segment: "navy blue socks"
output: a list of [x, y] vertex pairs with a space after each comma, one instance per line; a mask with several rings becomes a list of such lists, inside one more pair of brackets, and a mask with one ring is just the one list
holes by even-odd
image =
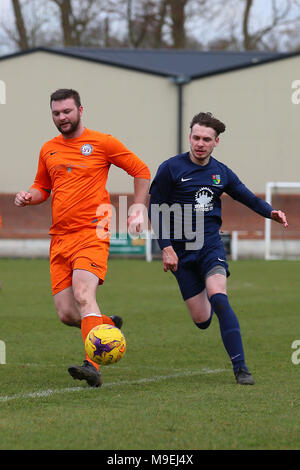
[[220, 293], [218, 293], [213, 295], [210, 299], [213, 311], [215, 312], [218, 318], [220, 327], [221, 336], [226, 350], [232, 362], [234, 371], [236, 371], [241, 366], [248, 370], [245, 363], [243, 347], [239, 323], [237, 318], [229, 303], [227, 295]]

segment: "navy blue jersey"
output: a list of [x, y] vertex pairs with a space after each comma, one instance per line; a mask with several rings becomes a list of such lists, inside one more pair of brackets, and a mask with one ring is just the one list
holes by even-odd
[[[252, 192], [243, 184], [235, 173], [224, 164], [211, 157], [208, 164], [204, 166], [198, 165], [192, 162], [188, 152], [173, 157], [167, 160], [160, 165], [150, 188], [150, 198], [149, 215], [151, 220], [153, 216], [152, 208], [165, 203], [169, 206], [179, 204], [183, 209], [184, 205], [191, 205], [192, 227], [196, 228], [196, 214], [201, 213], [204, 217], [204, 245], [208, 246], [215, 243], [220, 237], [219, 232], [222, 224], [221, 201], [221, 195], [225, 192], [234, 199], [242, 203], [263, 217], [270, 218], [273, 208], [267, 203]], [[161, 249], [172, 244], [173, 239], [179, 240], [171, 230], [169, 238], [162, 238], [161, 233], [156, 235]], [[183, 233], [179, 241], [187, 241]]]

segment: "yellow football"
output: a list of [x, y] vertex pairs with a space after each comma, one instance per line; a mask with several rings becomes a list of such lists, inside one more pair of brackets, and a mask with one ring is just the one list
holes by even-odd
[[117, 362], [124, 356], [126, 349], [126, 341], [122, 331], [118, 328], [109, 324], [103, 324], [93, 328], [86, 337], [85, 344], [85, 350], [90, 359], [100, 365], [109, 365]]

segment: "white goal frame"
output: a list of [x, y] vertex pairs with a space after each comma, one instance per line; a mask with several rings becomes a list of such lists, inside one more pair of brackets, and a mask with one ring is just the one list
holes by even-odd
[[[300, 182], [267, 182], [265, 189], [265, 200], [272, 206], [272, 189], [287, 188], [285, 189], [296, 188], [294, 189], [300, 188]], [[265, 220], [265, 260], [270, 260], [277, 259], [280, 257], [271, 255], [271, 226], [272, 220], [267, 218]]]

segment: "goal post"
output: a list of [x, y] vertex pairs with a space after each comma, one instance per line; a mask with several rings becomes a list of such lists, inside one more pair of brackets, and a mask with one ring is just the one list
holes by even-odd
[[[277, 194], [278, 190], [288, 190], [288, 191], [300, 189], [300, 182], [267, 182], [265, 188], [265, 201], [272, 205], [274, 194]], [[272, 235], [271, 230], [272, 224], [272, 220], [265, 218], [265, 260], [280, 259], [284, 257], [284, 253], [280, 253], [274, 254], [272, 251]], [[282, 206], [275, 209], [280, 209], [285, 210]], [[297, 257], [297, 253], [295, 253], [295, 257]], [[289, 257], [293, 257], [292, 253]], [[299, 238], [300, 240], [300, 233]]]

